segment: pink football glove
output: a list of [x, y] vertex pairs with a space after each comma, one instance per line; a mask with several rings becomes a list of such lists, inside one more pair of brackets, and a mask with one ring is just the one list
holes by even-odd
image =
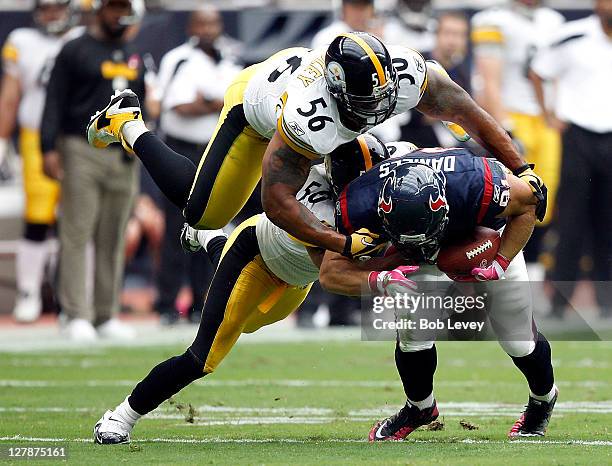
[[404, 293], [417, 290], [417, 283], [407, 278], [407, 275], [417, 272], [420, 266], [400, 266], [390, 271], [372, 271], [369, 275], [368, 279], [370, 290], [375, 294], [380, 294], [386, 296], [392, 296], [399, 293]]
[[492, 262], [490, 266], [483, 268], [477, 267], [472, 269], [471, 273], [474, 278], [478, 281], [489, 281], [502, 279], [510, 263], [510, 260], [498, 253], [495, 258]]

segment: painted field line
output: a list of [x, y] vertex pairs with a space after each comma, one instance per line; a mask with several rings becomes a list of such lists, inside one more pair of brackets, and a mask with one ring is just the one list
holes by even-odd
[[[201, 439], [185, 438], [161, 438], [139, 439], [132, 440], [132, 443], [154, 443], [187, 444], [244, 443], [267, 443], [271, 444], [278, 443], [303, 444], [336, 443], [368, 443], [367, 439], [342, 439], [334, 438], [313, 440], [309, 439], [276, 438], [262, 438], [258, 439], [244, 438], [239, 439], [214, 437]], [[612, 441], [600, 440], [515, 440], [511, 441], [479, 439], [468, 439], [457, 440], [437, 439], [421, 440], [417, 439], [405, 441], [409, 443], [450, 444], [460, 444], [523, 445], [527, 444], [542, 445], [594, 446], [612, 447]], [[16, 435], [0, 437], [0, 442], [14, 441], [59, 443], [63, 442], [76, 443], [93, 443], [92, 438], [74, 438], [32, 437]]]
[[[355, 380], [316, 380], [294, 379], [257, 379], [229, 380], [204, 379], [204, 381], [195, 383], [207, 386], [218, 387], [272, 386], [278, 387], [299, 388], [319, 387], [328, 388], [384, 388], [396, 386], [400, 387], [399, 382], [395, 381]], [[88, 380], [66, 381], [32, 380], [0, 379], [0, 387], [29, 388], [69, 387], [113, 387], [122, 386], [133, 387], [139, 381], [133, 380]], [[442, 381], [436, 382], [436, 387], [460, 387], [465, 388], [499, 386], [507, 387], [512, 386], [526, 386], [524, 382], [511, 382], [480, 380], [458, 381]], [[564, 387], [595, 388], [609, 386], [608, 382], [597, 380], [584, 380], [580, 381], [558, 381], [557, 386]]]

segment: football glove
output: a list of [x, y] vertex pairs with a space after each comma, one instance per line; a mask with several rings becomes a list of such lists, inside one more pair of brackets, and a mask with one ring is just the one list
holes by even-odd
[[518, 177], [529, 185], [537, 201], [536, 208], [536, 216], [539, 221], [543, 221], [546, 213], [547, 203], [547, 192], [548, 190], [542, 179], [533, 171], [534, 164], [526, 164], [521, 167], [513, 171], [513, 174]]
[[393, 296], [400, 293], [405, 293], [417, 290], [417, 283], [407, 277], [407, 275], [417, 272], [420, 266], [400, 266], [390, 271], [371, 271], [368, 277], [369, 288], [373, 294], [388, 296]]
[[353, 259], [367, 260], [374, 254], [380, 251], [385, 247], [387, 242], [380, 239], [380, 235], [372, 232], [365, 228], [361, 228], [350, 235], [346, 236], [345, 246], [342, 254], [346, 257]]
[[471, 273], [474, 278], [478, 281], [488, 281], [499, 280], [503, 278], [508, 267], [511, 262], [506, 257], [498, 253], [495, 258], [492, 262], [490, 266], [484, 268], [478, 267], [472, 269]]

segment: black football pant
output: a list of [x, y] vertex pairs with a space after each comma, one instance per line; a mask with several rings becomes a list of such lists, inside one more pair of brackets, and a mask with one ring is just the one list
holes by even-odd
[[[612, 133], [597, 134], [575, 125], [570, 125], [562, 136], [562, 164], [557, 206], [557, 227], [559, 238], [555, 253], [555, 262], [550, 278], [556, 282], [562, 282], [563, 294], [557, 293], [554, 304], [559, 311], [565, 303], [565, 298], [569, 298], [573, 290], [573, 283], [579, 278], [579, 261], [584, 252], [584, 244], [592, 244], [592, 254], [593, 266], [591, 277], [594, 281], [609, 282], [611, 276], [612, 252]], [[596, 288], [598, 301], [604, 313], [608, 313], [612, 302], [612, 290], [609, 284], [598, 284]]]

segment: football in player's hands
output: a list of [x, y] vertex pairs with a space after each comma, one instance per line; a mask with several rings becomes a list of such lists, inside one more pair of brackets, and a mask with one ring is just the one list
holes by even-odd
[[446, 245], [441, 249], [438, 255], [437, 262], [438, 268], [445, 273], [452, 279], [464, 277], [471, 277], [471, 271], [476, 267], [488, 267], [494, 259], [500, 246], [501, 238], [499, 232], [485, 227], [476, 227], [476, 229], [468, 236]]

